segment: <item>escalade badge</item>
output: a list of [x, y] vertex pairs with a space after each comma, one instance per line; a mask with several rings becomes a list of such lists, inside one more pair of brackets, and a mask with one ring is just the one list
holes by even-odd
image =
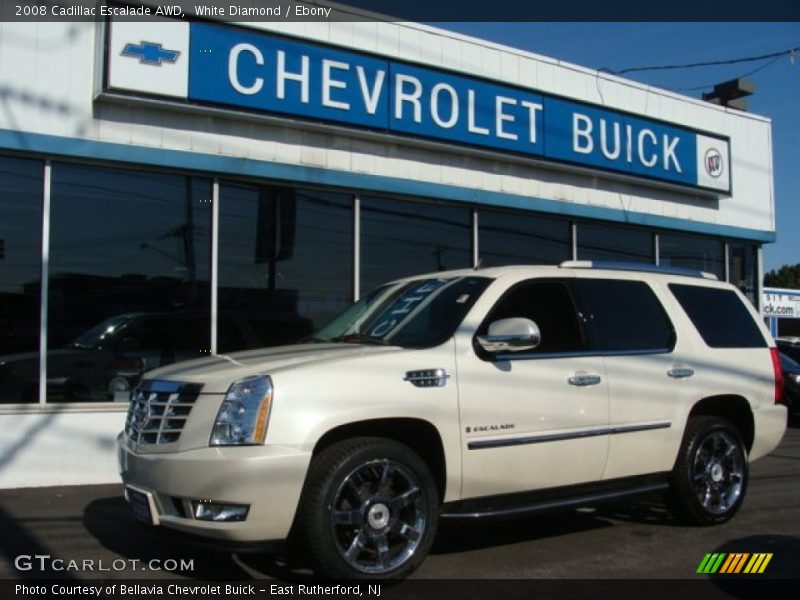
[[473, 426], [474, 427], [466, 426], [466, 433], [488, 432], [497, 431], [509, 430], [515, 428], [515, 424], [511, 423], [507, 423], [503, 424], [496, 424]]

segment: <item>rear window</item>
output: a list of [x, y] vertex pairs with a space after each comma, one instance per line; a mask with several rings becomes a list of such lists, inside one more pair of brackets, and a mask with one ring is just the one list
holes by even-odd
[[584, 314], [590, 317], [593, 345], [596, 349], [606, 352], [667, 352], [673, 349], [675, 338], [674, 329], [658, 299], [646, 283], [638, 281], [586, 279], [579, 279], [577, 283], [580, 299]]
[[766, 340], [738, 295], [732, 290], [677, 284], [670, 284], [669, 288], [683, 308], [707, 345], [716, 348], [747, 348], [766, 347]]

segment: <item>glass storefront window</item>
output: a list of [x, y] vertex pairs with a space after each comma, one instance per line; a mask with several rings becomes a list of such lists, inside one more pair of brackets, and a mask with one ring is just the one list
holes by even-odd
[[577, 259], [579, 260], [648, 263], [655, 263], [653, 234], [648, 231], [602, 224], [579, 223], [577, 227]]
[[721, 280], [725, 278], [724, 255], [724, 246], [720, 240], [712, 238], [677, 234], [663, 234], [659, 235], [659, 253], [661, 265], [693, 269], [699, 270], [714, 274]]
[[39, 400], [39, 368], [41, 240], [44, 165], [42, 161], [5, 157], [0, 157], [0, 403], [33, 403]]
[[144, 372], [169, 363], [209, 354], [210, 348], [210, 245], [211, 183], [205, 178], [60, 163], [54, 163], [52, 172], [48, 326], [48, 401], [91, 401], [128, 400], [129, 392]]
[[[210, 312], [211, 180], [207, 178], [55, 162], [52, 168], [47, 353], [47, 401], [123, 401], [146, 370], [210, 353]], [[353, 301], [354, 212], [352, 194], [237, 182], [220, 183], [219, 229], [218, 352], [225, 352], [290, 343], [310, 335]], [[38, 402], [39, 394], [42, 197], [44, 162], [0, 156], [0, 403]], [[462, 206], [362, 196], [360, 203], [360, 289], [363, 295], [384, 282], [415, 274], [472, 266], [472, 210]], [[507, 210], [480, 209], [478, 237], [481, 264], [557, 264], [572, 257], [571, 224], [566, 220]], [[653, 231], [588, 221], [577, 225], [577, 259], [654, 263]], [[673, 233], [659, 234], [660, 264], [704, 270], [725, 278], [724, 243], [715, 238]], [[728, 278], [755, 303], [757, 299], [757, 245], [741, 241], [729, 242]]]
[[757, 281], [757, 246], [743, 242], [731, 242], [729, 245], [729, 282], [736, 286], [756, 307], [758, 298]]
[[220, 185], [219, 235], [218, 351], [223, 352], [295, 342], [320, 327], [352, 302], [353, 274], [353, 231], [352, 195], [272, 186], [259, 186], [225, 182]]
[[518, 264], [558, 264], [572, 258], [571, 241], [571, 227], [570, 222], [522, 213], [505, 212], [480, 209], [478, 217], [479, 237], [478, 248], [482, 266], [492, 266]]
[[472, 266], [472, 217], [470, 209], [454, 206], [439, 205], [372, 197], [361, 197], [361, 233], [360, 265], [361, 269], [360, 288], [363, 295], [385, 282], [407, 276]]

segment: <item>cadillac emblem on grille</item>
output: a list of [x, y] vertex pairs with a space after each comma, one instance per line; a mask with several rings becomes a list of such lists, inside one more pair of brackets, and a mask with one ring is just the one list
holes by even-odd
[[143, 380], [133, 393], [126, 421], [125, 432], [131, 442], [142, 445], [164, 444], [177, 442], [203, 385], [178, 382], [172, 382], [153, 380]]

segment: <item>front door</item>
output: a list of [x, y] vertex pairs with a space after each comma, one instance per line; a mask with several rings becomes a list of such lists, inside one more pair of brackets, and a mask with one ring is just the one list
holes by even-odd
[[532, 351], [492, 356], [482, 351], [468, 330], [457, 335], [458, 384], [460, 400], [464, 498], [532, 490], [599, 480], [605, 467], [608, 449], [609, 398], [602, 357], [588, 354], [584, 325], [575, 307], [570, 279], [529, 280], [515, 286], [501, 297], [476, 333], [482, 335], [492, 321], [512, 317], [524, 317], [536, 322], [541, 332], [541, 344]]

